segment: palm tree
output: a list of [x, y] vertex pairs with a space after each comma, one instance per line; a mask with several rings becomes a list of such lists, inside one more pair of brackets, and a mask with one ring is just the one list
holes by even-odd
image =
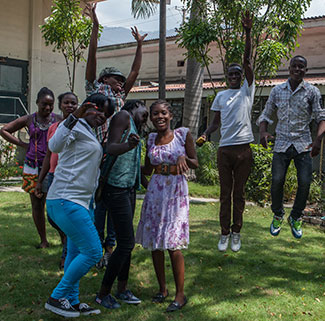
[[[201, 104], [203, 89], [203, 83], [204, 69], [200, 63], [194, 58], [189, 58], [187, 61], [186, 79], [185, 86], [184, 100], [183, 111], [182, 126], [189, 128], [190, 131], [193, 137], [196, 138], [198, 134], [199, 121], [201, 108]], [[200, 19], [200, 16], [198, 16], [199, 9], [196, 7], [200, 5], [196, 0], [192, 0], [191, 7], [190, 20], [196, 19]]]
[[131, 11], [136, 19], [141, 18], [148, 18], [153, 14], [155, 13], [157, 9], [157, 5], [159, 4], [159, 0], [132, 0], [131, 7]]
[[159, 99], [165, 99], [166, 95], [166, 34], [166, 0], [132, 0], [131, 9], [133, 14], [135, 18], [145, 18], [149, 17], [156, 12], [157, 8], [157, 4], [160, 4], [160, 15], [159, 22], [160, 26], [159, 31]]

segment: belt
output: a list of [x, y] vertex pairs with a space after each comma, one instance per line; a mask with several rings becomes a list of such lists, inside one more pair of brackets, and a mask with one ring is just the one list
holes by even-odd
[[178, 175], [177, 172], [177, 167], [178, 166], [174, 165], [164, 163], [162, 164], [161, 164], [154, 166], [154, 174], [169, 175]]

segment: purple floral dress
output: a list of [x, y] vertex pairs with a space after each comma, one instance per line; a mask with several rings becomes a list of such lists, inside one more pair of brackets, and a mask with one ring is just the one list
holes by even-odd
[[[184, 175], [168, 175], [154, 174], [149, 183], [142, 207], [140, 220], [138, 226], [136, 236], [136, 242], [140, 244], [145, 248], [151, 250], [174, 250], [187, 248], [189, 241], [189, 207], [188, 186]], [[147, 144], [148, 154], [151, 164], [156, 165], [163, 163], [176, 164], [178, 157], [185, 154], [185, 146], [186, 136], [188, 132], [188, 128], [179, 128], [174, 130], [174, 138], [170, 143], [163, 145], [155, 145], [156, 133], [150, 133]]]

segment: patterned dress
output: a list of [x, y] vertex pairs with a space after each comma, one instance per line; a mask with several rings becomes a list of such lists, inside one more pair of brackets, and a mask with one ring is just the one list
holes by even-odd
[[[138, 226], [136, 236], [136, 242], [141, 244], [145, 248], [151, 250], [174, 250], [187, 248], [189, 241], [189, 207], [188, 186], [184, 175], [168, 175], [154, 174], [150, 180], [141, 211], [141, 217]], [[178, 157], [185, 154], [185, 146], [186, 136], [188, 132], [188, 128], [179, 128], [174, 130], [174, 138], [170, 143], [163, 145], [155, 145], [156, 133], [150, 133], [147, 144], [148, 152], [148, 156], [152, 165], [158, 165], [163, 163], [176, 164]]]

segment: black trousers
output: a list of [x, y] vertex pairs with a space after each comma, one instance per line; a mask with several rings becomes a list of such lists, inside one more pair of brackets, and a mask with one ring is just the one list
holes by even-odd
[[135, 240], [133, 226], [133, 219], [135, 208], [136, 193], [134, 187], [130, 188], [121, 188], [109, 185], [106, 185], [103, 190], [104, 195], [103, 199], [106, 207], [111, 216], [116, 235], [116, 239], [117, 245], [109, 260], [102, 283], [105, 286], [111, 288], [115, 279], [118, 278], [119, 281], [124, 281], [128, 280], [129, 271], [131, 259], [131, 253], [135, 244]]

